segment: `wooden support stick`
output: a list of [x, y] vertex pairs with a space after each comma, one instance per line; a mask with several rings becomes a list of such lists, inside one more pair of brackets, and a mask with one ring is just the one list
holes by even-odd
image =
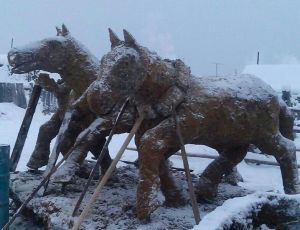
[[192, 205], [193, 212], [196, 224], [197, 225], [198, 225], [201, 219], [200, 217], [200, 213], [196, 198], [192, 181], [191, 175], [190, 173], [188, 160], [186, 151], [184, 145], [185, 145], [184, 142], [182, 135], [180, 126], [176, 112], [175, 108], [173, 111], [173, 113], [174, 121], [178, 138], [180, 142], [181, 148], [181, 154], [185, 171], [187, 181], [188, 185], [189, 192]]
[[33, 116], [35, 112], [36, 108], [41, 92], [41, 88], [39, 85], [35, 84], [33, 88], [31, 96], [21, 125], [15, 144], [11, 155], [10, 162], [10, 171], [13, 172], [16, 170], [23, 149], [27, 136], [32, 120]]
[[131, 131], [124, 142], [116, 156], [110, 166], [101, 180], [98, 184], [90, 200], [80, 215], [78, 220], [73, 227], [72, 230], [78, 230], [85, 217], [86, 217], [92, 206], [95, 202], [100, 192], [103, 188], [112, 173], [116, 166], [118, 162], [122, 156], [131, 140], [140, 126], [144, 118], [143, 116], [140, 116], [135, 123]]
[[96, 163], [94, 167], [90, 173], [87, 183], [86, 183], [84, 188], [76, 203], [73, 211], [72, 214], [73, 218], [75, 216], [87, 191], [89, 186], [90, 186], [91, 182], [95, 175], [98, 168], [103, 159], [105, 154], [107, 154], [108, 146], [116, 130], [118, 124], [125, 110], [127, 105], [129, 102], [129, 98], [127, 98], [125, 102], [123, 104], [115, 120], [112, 128], [107, 139], [106, 140], [99, 155]]
[[[20, 213], [23, 211], [26, 206], [33, 198], [38, 192], [50, 178], [54, 172], [58, 169], [69, 156], [72, 152], [76, 146], [73, 146], [63, 158], [62, 160], [57, 163], [57, 165], [53, 168], [52, 169], [47, 176], [45, 176], [43, 180], [40, 183], [26, 199], [14, 214], [9, 221], [3, 228], [2, 230], [9, 230], [9, 227]], [[83, 137], [84, 138], [86, 135], [83, 136]]]
[[[280, 165], [276, 162], [267, 161], [263, 160], [259, 160], [247, 158], [244, 158], [244, 161], [247, 163], [260, 164], [267, 165], [278, 166]], [[217, 159], [218, 157], [219, 156], [215, 156], [206, 154], [201, 154], [187, 153], [187, 156], [190, 157], [202, 158], [211, 159]], [[136, 151], [137, 151], [137, 149], [132, 147], [128, 147], [127, 150]], [[180, 156], [182, 155], [178, 152], [173, 155], [176, 155]], [[298, 163], [297, 167], [300, 168], [300, 166]]]
[[[133, 165], [138, 168], [138, 166], [136, 162], [129, 161], [123, 160], [120, 161], [123, 162], [123, 163]], [[178, 171], [184, 171], [184, 169], [183, 168], [173, 167], [172, 165], [171, 169]], [[195, 171], [191, 169], [188, 171], [192, 172]]]

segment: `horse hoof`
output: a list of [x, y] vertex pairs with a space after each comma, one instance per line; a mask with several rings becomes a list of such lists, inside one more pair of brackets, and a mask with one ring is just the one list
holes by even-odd
[[137, 217], [140, 223], [143, 224], [148, 224], [150, 221], [150, 215], [148, 214], [141, 214], [137, 213]]
[[236, 171], [235, 172], [231, 172], [230, 174], [224, 176], [223, 181], [226, 183], [230, 184], [234, 186], [237, 186], [239, 182], [243, 182], [243, 179], [240, 173]]
[[188, 201], [184, 196], [181, 191], [182, 190], [173, 190], [172, 192], [165, 194], [165, 200], [164, 205], [167, 207], [175, 207], [175, 208], [184, 206], [188, 204]]
[[289, 188], [284, 188], [286, 194], [300, 194], [300, 183], [295, 183], [297, 184], [292, 184], [294, 185], [287, 187]]
[[213, 182], [208, 179], [204, 177], [200, 177], [200, 178], [196, 186], [195, 192], [197, 197], [198, 202], [203, 201], [208, 202], [213, 200], [217, 195], [218, 188], [218, 184], [213, 183]]
[[184, 206], [188, 204], [188, 200], [181, 197], [178, 197], [176, 200], [172, 199], [173, 200], [167, 199], [165, 200], [164, 205], [164, 206], [168, 207], [172, 207], [176, 208]]
[[79, 164], [74, 162], [66, 162], [53, 174], [52, 179], [52, 181], [56, 183], [70, 183], [72, 180], [75, 174], [80, 168]]
[[[43, 154], [39, 153], [41, 154], [35, 154], [33, 153], [30, 158], [26, 166], [31, 169], [37, 170], [38, 169], [42, 167], [47, 165], [49, 160], [49, 155]], [[36, 155], [38, 156], [35, 156]]]

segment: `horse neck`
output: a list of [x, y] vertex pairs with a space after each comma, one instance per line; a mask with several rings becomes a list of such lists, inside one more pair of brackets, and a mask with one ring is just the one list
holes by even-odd
[[71, 88], [76, 94], [81, 95], [88, 87], [92, 82], [96, 80], [99, 74], [100, 70], [99, 60], [94, 56], [78, 42], [74, 43], [70, 48], [73, 48], [69, 53], [65, 67], [62, 70], [60, 74], [65, 81]]

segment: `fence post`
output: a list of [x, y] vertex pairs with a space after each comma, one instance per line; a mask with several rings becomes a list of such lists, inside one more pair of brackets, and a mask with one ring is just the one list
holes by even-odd
[[10, 147], [11, 146], [7, 145], [0, 144], [0, 230], [9, 220], [9, 159]]

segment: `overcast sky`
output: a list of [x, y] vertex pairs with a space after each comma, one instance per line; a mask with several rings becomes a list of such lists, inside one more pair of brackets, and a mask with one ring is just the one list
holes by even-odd
[[107, 28], [111, 27], [121, 38], [123, 28], [129, 30], [136, 38], [139, 43], [155, 51], [162, 57], [175, 58], [182, 58], [191, 68], [193, 73], [199, 75], [215, 74], [214, 62], [223, 63], [219, 68], [221, 74], [234, 73], [236, 68], [240, 73], [245, 65], [255, 63], [257, 50], [261, 51], [261, 64], [298, 63], [300, 59], [300, 0], [294, 0], [204, 0], [191, 0], [187, 1], [171, 0], [109, 0], [105, 1], [97, 0], [78, 1], [74, 0], [0, 0], [0, 53], [5, 53], [9, 50], [11, 38], [13, 37], [15, 46], [22, 45], [26, 43], [55, 35], [55, 26], [65, 23], [74, 37], [81, 41], [99, 58], [108, 51], [110, 46], [108, 36]]

